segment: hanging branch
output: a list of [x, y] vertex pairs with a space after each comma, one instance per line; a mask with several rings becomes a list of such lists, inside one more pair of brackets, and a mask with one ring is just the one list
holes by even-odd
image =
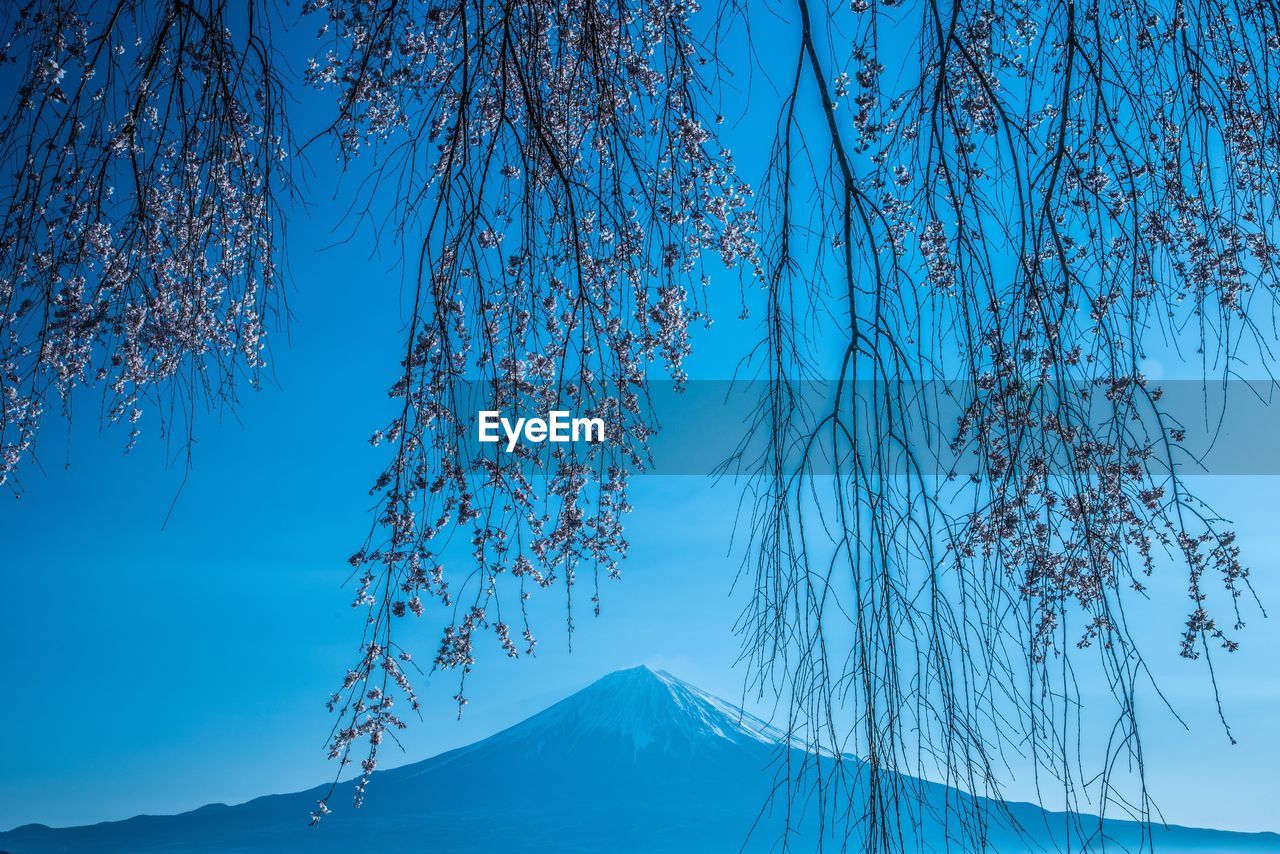
[[[595, 586], [592, 608], [599, 612], [598, 578], [616, 576], [627, 545], [622, 529], [629, 475], [645, 465], [647, 439], [656, 426], [644, 402], [656, 370], [682, 384], [691, 323], [704, 319], [702, 257], [711, 252], [727, 265], [751, 263], [753, 220], [745, 209], [748, 192], [702, 114], [703, 84], [696, 67], [705, 53], [690, 31], [689, 8], [681, 4], [468, 3], [331, 2], [307, 7], [328, 19], [326, 56], [308, 72], [313, 83], [336, 90], [341, 112], [334, 129], [346, 157], [374, 146], [376, 186], [395, 186], [394, 233], [418, 246], [407, 342], [400, 376], [390, 390], [397, 414], [372, 440], [390, 448], [390, 462], [371, 490], [378, 500], [377, 525], [351, 560], [358, 580], [354, 605], [367, 614], [360, 654], [330, 706], [340, 715], [329, 754], [346, 765], [358, 740], [368, 740], [356, 794], [359, 803], [384, 737], [405, 725], [392, 706], [397, 695], [416, 711], [419, 703], [398, 624], [405, 615], [445, 614], [446, 625], [430, 668], [459, 672], [459, 712], [478, 634], [490, 633], [506, 655], [532, 654], [536, 642], [525, 604], [536, 590], [560, 585], [569, 604], [584, 572]], [[560, 409], [606, 421], [609, 441], [575, 454], [549, 444], [512, 453], [474, 442], [478, 410], [544, 413]]]
[[[1259, 321], [1277, 296], [1274, 235], [1278, 131], [1272, 93], [1280, 59], [1274, 9], [1221, 4], [1164, 7], [1140, 3], [893, 4], [857, 1], [847, 12], [798, 0], [792, 81], [760, 206], [768, 296], [766, 365], [771, 382], [756, 426], [769, 451], [743, 463], [758, 499], [747, 566], [755, 594], [740, 625], [759, 688], [790, 700], [789, 730], [817, 756], [834, 751], [846, 758], [789, 771], [791, 800], [817, 795], [824, 831], [861, 850], [902, 850], [921, 821], [937, 820], [965, 851], [986, 846], [993, 822], [1017, 825], [965, 795], [951, 793], [936, 815], [924, 779], [999, 798], [1002, 767], [1017, 755], [1030, 763], [1044, 804], [1149, 821], [1136, 699], [1151, 678], [1125, 618], [1128, 603], [1180, 566], [1191, 612], [1175, 647], [1188, 659], [1235, 648], [1248, 577], [1232, 535], [1189, 493], [1178, 472], [1184, 435], [1139, 367], [1153, 334], [1193, 346], [1227, 378], [1241, 353], [1269, 350]], [[1082, 723], [1109, 714], [1095, 702], [1084, 709], [1077, 681], [1087, 667], [1115, 695], [1113, 735], [1096, 765], [1086, 758]], [[837, 378], [840, 383], [830, 407], [805, 413], [796, 406], [798, 381]], [[1101, 821], [1077, 814], [1065, 827], [1067, 847], [1098, 836]], [[800, 124], [797, 103], [814, 99], [826, 121]], [[841, 337], [847, 342], [838, 366], [814, 355]], [[844, 303], [843, 319], [820, 312], [827, 299]], [[1136, 777], [1137, 795], [1116, 779], [1127, 766]], [[819, 199], [805, 219], [797, 199]]]
[[231, 403], [243, 378], [252, 382], [265, 363], [264, 328], [272, 310], [281, 227], [279, 196], [288, 185], [284, 145], [287, 129], [265, 12], [252, 0], [233, 10], [218, 0], [156, 4], [125, 0], [97, 2], [30, 1], [7, 12], [3, 73], [14, 83], [0, 123], [3, 198], [0, 225], [0, 483], [9, 482], [33, 446], [44, 412], [56, 404], [69, 416], [76, 386], [101, 387], [105, 422], [130, 424], [129, 447], [138, 438], [148, 404], [164, 419], [189, 429], [194, 403]]

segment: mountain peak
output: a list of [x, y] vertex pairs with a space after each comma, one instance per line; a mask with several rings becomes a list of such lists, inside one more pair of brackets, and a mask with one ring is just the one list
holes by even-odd
[[[598, 686], [608, 686], [616, 690], [642, 691], [662, 687], [669, 691], [673, 689], [678, 690], [682, 688], [702, 693], [700, 690], [664, 670], [653, 668], [646, 664], [640, 664], [607, 673], [582, 691], [589, 691]], [[572, 695], [568, 699], [572, 699]]]
[[784, 742], [786, 737], [763, 721], [667, 672], [640, 665], [608, 673], [582, 690], [494, 738], [542, 741], [605, 735], [628, 742], [634, 752], [654, 747], [664, 750], [696, 749], [699, 744], [747, 743], [776, 745]]
[[[305, 817], [332, 787], [328, 784], [294, 794], [267, 796], [233, 807], [211, 805], [177, 816], [144, 816], [86, 827], [54, 829], [33, 824], [0, 834], [0, 849], [27, 852], [207, 852], [239, 851], [254, 854], [301, 850], [338, 854], [375, 847], [384, 852], [446, 851], [467, 854], [496, 851], [551, 851], [696, 854], [707, 851], [775, 851], [783, 834], [808, 848], [861, 848], [867, 837], [860, 828], [841, 838], [839, 826], [826, 828], [813, 809], [764, 810], [778, 793], [781, 734], [763, 722], [661, 670], [641, 666], [610, 673], [560, 703], [491, 738], [400, 768], [378, 772], [362, 809], [337, 809], [316, 829], [308, 829]], [[1063, 838], [1073, 839], [1082, 820], [1097, 826], [1098, 818], [1046, 813], [1031, 805], [1008, 804], [1020, 828], [1006, 823], [988, 801], [978, 801], [992, 820], [976, 847], [967, 824], [950, 820], [970, 794], [905, 776], [900, 783], [923, 798], [919, 823], [906, 828], [901, 847], [935, 850], [1060, 850]], [[1099, 837], [1115, 848], [1164, 850], [1280, 853], [1280, 836], [1231, 834], [1110, 820]], [[785, 772], [821, 775], [833, 768], [823, 759], [793, 763]], [[863, 796], [859, 774], [845, 792], [852, 810]], [[356, 782], [342, 783], [334, 806], [349, 804]]]
[[663, 671], [656, 670], [645, 664], [640, 664], [620, 669], [607, 674], [596, 681], [627, 679], [634, 679], [657, 678], [664, 674], [670, 676]]

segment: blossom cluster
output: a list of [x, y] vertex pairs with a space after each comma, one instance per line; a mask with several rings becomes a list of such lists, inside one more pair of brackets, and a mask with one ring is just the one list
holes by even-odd
[[[1165, 623], [1169, 645], [1189, 659], [1235, 650], [1250, 579], [1233, 532], [1192, 494], [1196, 453], [1143, 369], [1149, 358], [1173, 350], [1214, 379], [1226, 380], [1244, 362], [1269, 364], [1280, 283], [1277, 248], [1280, 124], [1273, 81], [1280, 75], [1280, 27], [1263, 4], [1013, 0], [943, 6], [920, 0], [855, 0], [822, 8], [803, 3], [770, 169], [758, 209], [771, 290], [761, 368], [771, 381], [755, 425], [765, 441], [748, 564], [757, 575], [743, 635], [760, 685], [775, 686], [805, 733], [834, 731], [823, 746], [866, 759], [869, 813], [859, 816], [861, 840], [888, 839], [918, 818], [896, 779], [962, 779], [998, 794], [996, 769], [1011, 748], [1066, 785], [1068, 809], [1130, 809], [1112, 786], [1111, 771], [1128, 763], [1142, 773], [1134, 698], [1148, 674], [1125, 612], [1155, 584], [1186, 594], [1188, 609]], [[1115, 729], [1100, 774], [1085, 773], [1080, 744], [1107, 705], [1079, 693], [1090, 665], [1114, 693]], [[830, 403], [797, 413], [797, 380], [843, 380]], [[960, 848], [985, 846], [984, 817], [970, 814], [972, 836]], [[841, 821], [839, 798], [824, 804]], [[802, 476], [834, 471], [829, 482]]]
[[[662, 374], [682, 383], [692, 324], [708, 321], [703, 296], [706, 258], [754, 272], [756, 253], [749, 187], [737, 174], [731, 153], [720, 146], [700, 103], [699, 46], [690, 29], [691, 2], [607, 5], [590, 0], [565, 2], [405, 4], [373, 0], [311, 0], [305, 11], [320, 22], [320, 48], [307, 80], [338, 98], [340, 152], [348, 160], [366, 150], [415, 152], [401, 161], [379, 156], [373, 169], [402, 187], [394, 217], [399, 237], [421, 251], [405, 359], [390, 392], [395, 414], [373, 437], [390, 459], [371, 490], [379, 502], [377, 526], [351, 561], [357, 572], [356, 606], [366, 617], [361, 657], [334, 704], [342, 718], [333, 754], [346, 762], [355, 738], [368, 736], [370, 771], [378, 733], [390, 724], [365, 699], [370, 690], [407, 692], [378, 666], [403, 639], [400, 617], [428, 614], [445, 622], [430, 668], [459, 674], [458, 711], [466, 702], [464, 687], [487, 635], [499, 655], [532, 654], [537, 642], [526, 605], [537, 591], [560, 585], [568, 602], [584, 577], [592, 583], [591, 610], [599, 611], [599, 579], [617, 577], [628, 545], [623, 533], [628, 474], [644, 466], [647, 440], [658, 427], [644, 405], [648, 383]], [[604, 420], [607, 440], [600, 444], [519, 446], [511, 453], [470, 441], [477, 411], [536, 412], [563, 410]]]
[[[838, 71], [855, 132], [850, 145], [868, 164], [859, 188], [874, 205], [884, 232], [871, 235], [883, 274], [874, 295], [916, 310], [885, 315], [877, 332], [900, 343], [929, 342], [918, 363], [951, 388], [965, 414], [949, 437], [980, 473], [969, 486], [974, 507], [953, 550], [975, 574], [1000, 566], [1038, 616], [1027, 632], [1039, 650], [1059, 649], [1069, 605], [1086, 615], [1077, 642], [1117, 637], [1116, 591], [1123, 583], [1140, 589], [1163, 552], [1186, 569], [1191, 610], [1181, 651], [1193, 657], [1197, 638], [1235, 647], [1211, 615], [1203, 575], [1212, 570], [1232, 611], [1248, 577], [1229, 538], [1193, 500], [1173, 463], [1183, 431], [1163, 422], [1159, 391], [1140, 377], [1149, 332], [1196, 350], [1207, 369], [1232, 363], [1240, 347], [1266, 347], [1251, 314], [1280, 295], [1275, 213], [1280, 180], [1280, 128], [1265, 81], [1280, 73], [1275, 25], [1257, 5], [1192, 11], [1136, 0], [1096, 0], [1076, 8], [1016, 0], [999, 13], [993, 6], [960, 7], [938, 22], [928, 4], [916, 5], [926, 31], [947, 33], [897, 57], [884, 47], [871, 19], [854, 10], [848, 71]], [[896, 91], [878, 72], [880, 65], [916, 63], [920, 85]], [[902, 370], [901, 354], [884, 345], [872, 356], [890, 376]], [[871, 315], [871, 296], [854, 310]]]
[[119, 2], [65, 7], [54, 3], [29, 3], [14, 19], [5, 50], [18, 81], [4, 114], [5, 140], [1, 152], [6, 180], [0, 238], [0, 484], [10, 480], [33, 445], [43, 413], [53, 405], [69, 406], [77, 386], [102, 388], [106, 421], [128, 423], [130, 446], [139, 434], [149, 404], [162, 417], [189, 418], [189, 411], [172, 411], [159, 402], [233, 399], [237, 384], [262, 368], [279, 238], [276, 198], [284, 179], [279, 92], [272, 69], [250, 43], [259, 33], [235, 39], [217, 6], [210, 17], [179, 6]]

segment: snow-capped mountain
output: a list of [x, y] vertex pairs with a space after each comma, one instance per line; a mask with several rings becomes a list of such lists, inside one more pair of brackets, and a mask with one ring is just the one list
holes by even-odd
[[579, 739], [603, 737], [627, 742], [635, 755], [652, 748], [667, 754], [696, 751], [703, 742], [723, 748], [725, 744], [777, 747], [783, 740], [783, 734], [758, 718], [663, 671], [641, 666], [615, 672], [520, 724], [494, 736], [485, 743], [531, 743], [542, 740], [564, 751]]
[[[324, 789], [261, 798], [236, 806], [213, 805], [175, 816], [141, 816], [124, 821], [60, 829], [31, 824], [0, 835], [0, 850], [20, 854], [43, 852], [254, 852], [327, 851], [538, 852], [721, 852], [777, 850], [787, 803], [769, 807], [771, 793], [788, 772], [779, 763], [831, 763], [833, 757], [812, 758], [786, 745], [784, 736], [764, 722], [665, 673], [641, 667], [616, 672], [513, 727], [467, 747], [374, 776], [363, 808], [351, 809], [350, 783], [332, 799], [336, 810], [316, 828], [307, 828], [307, 816]], [[1015, 833], [1007, 821], [993, 820], [989, 839], [1001, 851], [1057, 850], [1062, 829], [1098, 822], [1049, 813], [1029, 805], [1014, 805], [1012, 813], [1023, 832]], [[1280, 836], [1172, 828], [1156, 832], [1158, 850], [1213, 852], [1280, 852]], [[818, 825], [799, 798], [791, 802], [789, 851], [817, 850]], [[972, 850], [941, 823], [926, 823], [907, 845], [914, 850]], [[1107, 822], [1107, 850], [1137, 850], [1137, 824]], [[942, 806], [965, 796], [936, 785], [911, 781], [922, 800]], [[1073, 830], [1069, 850], [1082, 850]], [[853, 838], [846, 850], [861, 850]], [[1096, 839], [1089, 850], [1103, 850]]]

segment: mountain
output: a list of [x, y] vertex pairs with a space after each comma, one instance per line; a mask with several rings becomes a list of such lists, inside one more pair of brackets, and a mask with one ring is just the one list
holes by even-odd
[[[766, 809], [782, 760], [830, 763], [835, 757], [812, 758], [788, 747], [781, 733], [735, 707], [665, 673], [639, 667], [614, 673], [517, 725], [474, 744], [413, 764], [375, 774], [362, 809], [351, 809], [351, 784], [346, 784], [331, 802], [335, 809], [317, 828], [307, 828], [307, 816], [326, 787], [259, 798], [239, 806], [213, 805], [175, 816], [140, 816], [123, 821], [60, 829], [31, 824], [0, 834], [0, 851], [24, 854], [43, 852], [341, 852], [378, 851], [574, 853], [579, 852], [720, 852], [776, 850], [785, 804]], [[1071, 826], [1068, 849], [1081, 850], [1075, 828], [1099, 825], [1096, 818], [1050, 813], [1028, 804], [1014, 804], [1011, 820], [993, 819], [989, 839], [999, 851], [1057, 851]], [[1156, 831], [1157, 850], [1212, 852], [1280, 852], [1280, 837], [1173, 827]], [[914, 835], [911, 849], [971, 851], [944, 822], [929, 819]], [[967, 796], [934, 784], [911, 780], [922, 801], [941, 816]], [[1106, 822], [1107, 851], [1138, 850], [1139, 825], [1127, 822]], [[795, 803], [791, 823], [799, 828], [790, 851], [817, 849], [816, 821]], [[862, 843], [854, 838], [847, 850], [861, 850]]]

